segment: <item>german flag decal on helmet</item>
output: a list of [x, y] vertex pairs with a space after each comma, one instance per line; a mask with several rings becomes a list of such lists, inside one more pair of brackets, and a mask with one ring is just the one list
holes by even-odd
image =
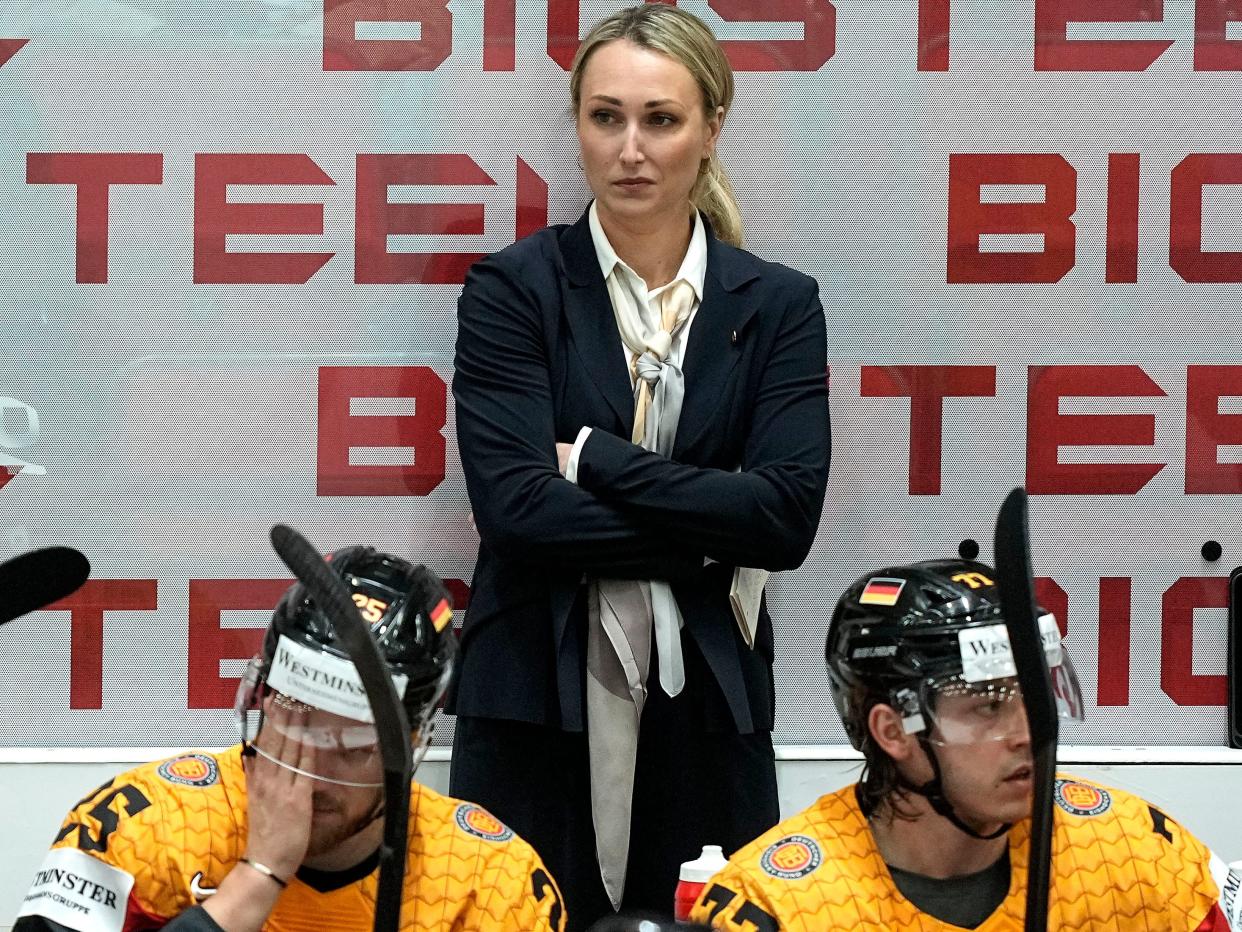
[[858, 600], [860, 604], [891, 606], [895, 605], [905, 585], [906, 580], [895, 578], [875, 577], [868, 581]]

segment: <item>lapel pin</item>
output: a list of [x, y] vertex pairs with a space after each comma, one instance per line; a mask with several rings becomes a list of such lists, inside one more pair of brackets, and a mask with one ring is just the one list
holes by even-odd
[[738, 343], [738, 334], [736, 330], [731, 331], [731, 345], [736, 346]]

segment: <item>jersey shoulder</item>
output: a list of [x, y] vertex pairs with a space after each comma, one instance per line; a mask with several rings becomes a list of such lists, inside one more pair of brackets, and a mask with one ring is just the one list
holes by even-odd
[[1059, 834], [1070, 844], [1082, 837], [1089, 844], [1107, 844], [1111, 841], [1123, 842], [1127, 848], [1137, 850], [1144, 846], [1163, 851], [1170, 845], [1179, 850], [1207, 851], [1206, 847], [1192, 834], [1156, 805], [1129, 791], [1069, 774], [1059, 773], [1054, 782], [1053, 798], [1055, 823]]
[[442, 839], [444, 843], [472, 846], [484, 851], [534, 852], [528, 844], [509, 827], [481, 806], [445, 795], [420, 784], [415, 784], [412, 789], [411, 808], [411, 828], [427, 838]]
[[[1075, 915], [1127, 915], [1138, 928], [1140, 915], [1149, 927], [1167, 927], [1170, 917], [1192, 929], [1208, 915], [1222, 895], [1220, 883], [1228, 870], [1197, 837], [1156, 805], [1128, 791], [1067, 774], [1058, 774], [1054, 785], [1055, 827], [1053, 859], [1055, 896], [1063, 920]], [[1095, 886], [1102, 885], [1107, 894], [1100, 893]]]
[[822, 797], [806, 809], [784, 820], [740, 849], [729, 859], [729, 869], [786, 881], [799, 880], [816, 872], [826, 864], [870, 855], [875, 848], [866, 819], [857, 806], [854, 785]]
[[[117, 909], [121, 918], [137, 913], [155, 920], [175, 915], [195, 903], [194, 886], [209, 891], [236, 859], [244, 832], [244, 781], [238, 748], [218, 754], [194, 750], [124, 771], [80, 799], [67, 814], [23, 904], [23, 915], [39, 915], [61, 922], [64, 913], [74, 922], [65, 924], [74, 929], [107, 929]], [[66, 885], [70, 877], [82, 878], [80, 883]], [[99, 926], [91, 916], [108, 920]], [[240, 802], [243, 812], [233, 809]]]
[[430, 913], [459, 912], [464, 926], [497, 929], [520, 928], [537, 932], [562, 929], [565, 915], [560, 890], [533, 848], [512, 829], [480, 805], [446, 796], [419, 784], [413, 784], [411, 798], [411, 860], [416, 860], [419, 879], [416, 889], [417, 906]]
[[892, 898], [891, 884], [867, 822], [857, 804], [854, 785], [819, 798], [811, 807], [782, 822], [734, 854], [727, 865], [707, 884], [692, 914], [692, 919], [724, 929], [769, 929], [873, 928], [866, 924], [876, 916], [885, 916], [883, 904]]

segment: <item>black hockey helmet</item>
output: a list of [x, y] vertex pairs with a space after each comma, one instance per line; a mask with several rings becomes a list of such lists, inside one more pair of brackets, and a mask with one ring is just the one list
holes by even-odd
[[[852, 745], [861, 751], [866, 734], [866, 713], [877, 700], [900, 711], [908, 734], [928, 734], [936, 723], [936, 698], [949, 692], [985, 692], [994, 699], [1021, 701], [993, 569], [984, 564], [965, 560], [934, 560], [883, 569], [863, 577], [850, 586], [838, 602], [826, 638], [826, 659], [834, 700]], [[1082, 719], [1082, 700], [1077, 679], [1052, 615], [1040, 608], [1040, 626], [1061, 716]]]
[[[300, 768], [264, 746], [284, 740], [317, 748], [316, 771], [301, 771], [319, 779], [355, 786], [379, 786], [382, 782], [378, 745], [370, 707], [361, 680], [331, 621], [318, 607], [300, 581], [289, 588], [276, 607], [260, 653], [252, 659], [237, 693], [234, 715], [245, 747], [295, 771]], [[326, 558], [344, 582], [386, 661], [411, 726], [415, 767], [430, 744], [433, 715], [453, 670], [458, 645], [451, 626], [451, 596], [441, 580], [425, 567], [365, 546], [340, 549]], [[271, 701], [294, 718], [264, 714]], [[279, 737], [262, 738], [266, 721]]]
[[[393, 675], [407, 677], [402, 700], [412, 727], [427, 717], [441, 698], [456, 657], [457, 641], [450, 626], [452, 598], [440, 578], [425, 567], [370, 547], [352, 546], [328, 554], [327, 561], [346, 584]], [[266, 634], [261, 655], [262, 673], [266, 676], [282, 635], [298, 644], [349, 661], [349, 655], [326, 615], [316, 606], [303, 584], [297, 582], [287, 590], [275, 609]]]

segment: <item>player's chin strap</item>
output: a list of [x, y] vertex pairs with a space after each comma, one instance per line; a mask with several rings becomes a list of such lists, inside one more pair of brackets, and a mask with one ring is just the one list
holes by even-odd
[[933, 747], [924, 734], [919, 734], [918, 740], [932, 766], [934, 775], [932, 779], [920, 785], [912, 782], [899, 773], [898, 780], [903, 789], [920, 795], [927, 799], [935, 812], [946, 819], [963, 833], [980, 840], [993, 840], [1000, 837], [1009, 831], [1013, 823], [1004, 823], [994, 832], [987, 834], [977, 832], [961, 820], [944, 794], [943, 790], [941, 769]]

